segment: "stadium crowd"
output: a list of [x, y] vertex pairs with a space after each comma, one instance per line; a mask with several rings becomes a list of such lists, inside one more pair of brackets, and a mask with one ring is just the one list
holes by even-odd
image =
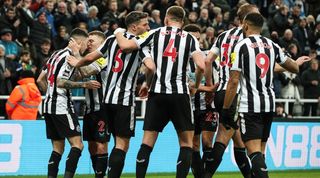
[[[120, 1], [111, 0], [20, 0], [0, 0], [0, 95], [9, 95], [17, 84], [21, 71], [31, 70], [37, 78], [47, 58], [51, 55], [52, 51], [67, 47], [70, 31], [77, 27], [89, 32], [95, 30], [103, 32], [106, 37], [110, 36], [117, 27], [125, 27], [124, 19], [128, 13], [134, 10], [148, 12], [149, 23], [151, 30], [163, 26], [163, 21], [166, 10], [173, 5], [183, 6], [187, 13], [185, 24], [197, 24], [201, 26], [201, 31], [200, 45], [203, 50], [209, 50], [216, 38], [221, 32], [239, 25], [239, 20], [236, 14], [238, 7], [247, 2], [257, 5], [265, 19], [265, 24], [263, 30], [263, 36], [269, 37], [278, 44], [294, 59], [304, 55], [310, 56], [313, 60], [301, 66], [299, 75], [286, 72], [276, 75], [274, 82], [274, 88], [277, 98], [294, 99], [307, 98], [320, 100], [320, 71], [319, 67], [320, 53], [320, 1], [314, 0], [229, 0], [127, 0]], [[319, 103], [308, 103], [303, 105], [303, 111], [293, 107], [298, 105], [290, 103], [288, 116], [300, 114], [316, 116]], [[0, 100], [0, 116], [5, 116], [5, 100]], [[83, 96], [82, 89], [73, 90], [73, 95]]]

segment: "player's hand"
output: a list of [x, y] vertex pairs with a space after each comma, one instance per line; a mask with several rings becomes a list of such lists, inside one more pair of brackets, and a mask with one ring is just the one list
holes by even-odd
[[97, 89], [101, 87], [101, 85], [98, 81], [94, 80], [89, 80], [91, 81], [84, 82], [84, 88], [91, 89]]
[[81, 47], [80, 44], [78, 44], [72, 37], [69, 41], [68, 46], [71, 50], [73, 54], [79, 54], [79, 51]]
[[221, 122], [227, 130], [231, 129], [232, 128], [235, 130], [237, 130], [239, 127], [237, 123], [238, 122], [234, 120], [234, 116], [230, 111], [229, 109], [222, 109], [221, 113], [221, 117], [220, 115], [221, 119], [222, 117]]
[[114, 31], [114, 35], [116, 35], [118, 33], [125, 33], [126, 31], [126, 29], [122, 28], [118, 28]]
[[312, 59], [310, 57], [306, 56], [303, 56], [299, 57], [296, 61], [297, 65], [300, 66], [304, 63], [309, 61]]
[[138, 94], [141, 99], [146, 99], [148, 96], [148, 92], [149, 88], [146, 83], [147, 82], [144, 82], [141, 87]]
[[68, 56], [67, 58], [67, 62], [70, 63], [68, 64], [74, 67], [76, 66], [79, 60], [73, 56]]

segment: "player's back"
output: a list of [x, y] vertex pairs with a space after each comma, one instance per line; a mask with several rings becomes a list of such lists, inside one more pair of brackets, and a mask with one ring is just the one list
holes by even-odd
[[187, 75], [186, 75], [189, 59], [193, 52], [197, 51], [201, 51], [197, 39], [187, 32], [179, 28], [175, 27], [162, 27], [155, 30], [146, 38], [153, 38], [149, 40], [152, 41], [151, 46], [151, 55], [154, 60], [156, 67], [156, 73], [152, 82], [150, 91], [156, 93], [163, 93], [170, 94], [172, 93], [185, 94], [189, 93], [187, 82]]
[[252, 35], [241, 41], [234, 47], [232, 57], [235, 62], [233, 65], [231, 70], [241, 70], [242, 74], [240, 79], [241, 87], [241, 92], [240, 107], [239, 111], [260, 112], [269, 112], [275, 110], [274, 103], [275, 97], [273, 89], [273, 73], [275, 62], [282, 63], [286, 60], [280, 47], [269, 39], [258, 35]]
[[211, 49], [211, 51], [215, 53], [219, 58], [220, 71], [219, 76], [219, 86], [217, 90], [218, 91], [222, 90], [226, 90], [228, 79], [229, 81], [229, 70], [231, 66], [231, 61], [230, 57], [232, 48], [240, 41], [244, 38], [243, 31], [241, 27], [237, 27], [230, 29], [220, 34], [217, 38]]
[[[108, 58], [108, 62], [107, 67], [103, 70], [101, 74], [103, 85], [103, 97], [105, 103], [126, 105], [127, 106], [133, 105], [135, 98], [135, 92], [136, 82], [138, 74], [138, 70], [141, 64], [142, 59], [149, 55], [145, 53], [141, 50], [136, 50], [130, 53], [123, 53], [118, 44], [114, 35], [113, 35], [108, 38], [104, 44], [99, 50], [104, 56]], [[129, 39], [130, 39], [136, 36], [127, 32], [123, 35]]]
[[66, 57], [71, 54], [71, 53], [70, 49], [66, 48], [57, 51], [53, 53], [47, 62], [44, 70], [46, 70], [47, 76], [48, 88], [47, 86], [46, 96], [44, 102], [44, 113], [53, 114], [65, 114], [70, 112], [71, 110], [73, 113], [73, 104], [71, 100], [71, 95], [70, 90], [62, 88], [57, 87], [57, 78], [62, 77], [69, 78], [71, 75], [73, 71], [73, 67], [70, 66], [67, 62]]

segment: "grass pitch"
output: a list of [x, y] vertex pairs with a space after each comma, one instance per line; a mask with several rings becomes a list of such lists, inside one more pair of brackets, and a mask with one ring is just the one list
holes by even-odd
[[[272, 178], [320, 178], [320, 169], [318, 170], [299, 170], [279, 171], [270, 171], [269, 173], [269, 177]], [[219, 173], [215, 174], [214, 178], [242, 178], [241, 173], [237, 172], [228, 172], [226, 173]], [[149, 174], [145, 177], [150, 178], [172, 178], [176, 177], [174, 173], [151, 173], [153, 174]], [[0, 176], [0, 177], [7, 178], [46, 178], [46, 176]], [[94, 175], [77, 175], [73, 178], [94, 178]], [[136, 176], [133, 174], [125, 174], [120, 177], [129, 178], [133, 178]], [[193, 178], [193, 174], [189, 174], [188, 178]], [[63, 178], [63, 176], [59, 176], [59, 178]]]

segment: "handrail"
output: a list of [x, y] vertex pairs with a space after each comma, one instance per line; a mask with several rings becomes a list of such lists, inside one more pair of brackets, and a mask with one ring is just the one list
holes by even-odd
[[[320, 101], [317, 99], [298, 99], [300, 100], [294, 99], [282, 99], [278, 98], [274, 101], [277, 103], [284, 103], [284, 109], [287, 114], [289, 110], [289, 103], [317, 103]], [[137, 116], [139, 118], [143, 118], [145, 114], [146, 103], [146, 99], [141, 99], [140, 97], [136, 97], [136, 101], [141, 101], [141, 115]], [[75, 101], [84, 101], [85, 99], [85, 97], [83, 96], [72, 96], [72, 99]], [[8, 99], [9, 96], [7, 95], [0, 95], [0, 100], [3, 100]], [[299, 116], [294, 116], [294, 118], [299, 117], [297, 118], [302, 118]], [[304, 116], [302, 117], [306, 118], [308, 118], [310, 117]], [[42, 96], [42, 99], [46, 98], [44, 97], [46, 96]], [[2, 119], [1, 115], [0, 118], [1, 119]], [[317, 118], [319, 118], [318, 116]]]

